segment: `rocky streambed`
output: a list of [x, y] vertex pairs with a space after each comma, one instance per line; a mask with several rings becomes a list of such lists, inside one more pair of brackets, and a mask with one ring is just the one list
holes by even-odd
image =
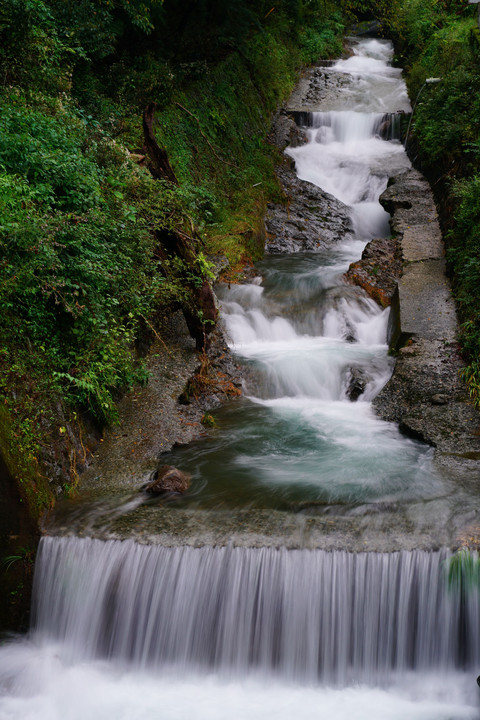
[[[444, 246], [432, 191], [427, 181], [417, 169], [404, 169], [390, 178], [388, 187], [380, 197], [380, 203], [391, 216], [391, 237], [374, 238], [367, 244], [360, 259], [351, 265], [345, 276], [346, 281], [360, 287], [382, 307], [392, 306], [389, 333], [390, 349], [396, 360], [393, 376], [372, 403], [382, 419], [398, 423], [403, 432], [435, 447], [435, 460], [453, 472], [455, 468], [473, 475], [480, 474], [480, 415], [469, 399], [465, 384], [460, 377], [463, 364], [458, 345], [458, 323], [453, 299], [446, 275]], [[287, 199], [286, 206], [270, 206], [266, 220], [267, 252], [295, 252], [328, 246], [351, 233], [348, 207], [311, 183], [300, 180], [295, 173], [294, 164], [286, 162], [277, 172]], [[296, 123], [316, 111], [335, 110], [344, 89], [351, 90], [355, 80], [349, 75], [333, 72], [328, 64], [310, 69], [300, 81], [284, 109], [275, 118], [270, 138], [282, 150], [304, 144], [306, 140], [305, 130]]]
[[444, 247], [432, 192], [425, 178], [416, 170], [412, 169], [391, 179], [387, 189], [379, 199], [391, 216], [392, 238], [376, 239], [368, 243], [360, 260], [352, 264], [345, 276], [347, 281], [360, 286], [382, 306], [392, 306], [389, 333], [390, 348], [396, 359], [392, 377], [373, 402], [376, 411], [384, 420], [398, 422], [402, 431], [435, 447], [436, 462], [451, 467], [458, 466], [478, 474], [480, 442], [480, 417], [469, 399], [461, 374], [463, 363], [457, 342], [458, 328], [455, 307], [445, 270]]
[[[465, 537], [476, 538], [476, 488], [479, 466], [479, 417], [469, 402], [458, 372], [462, 365], [457, 348], [455, 311], [445, 276], [443, 249], [433, 197], [424, 178], [399, 156], [392, 156], [389, 184], [379, 200], [391, 217], [391, 236], [373, 237], [345, 274], [344, 282], [354, 287], [312, 287], [318, 257], [338, 256], [344, 246], [355, 246], [360, 229], [349, 204], [298, 175], [293, 156], [312, 141], [305, 118], [326, 104], [327, 122], [321, 117], [319, 134], [335, 132], [338, 95], [346, 90], [356, 97], [355, 77], [328, 67], [314, 69], [301, 81], [286, 107], [275, 116], [269, 141], [290, 154], [277, 170], [285, 197], [284, 203], [269, 205], [266, 217], [266, 261], [246, 275], [246, 286], [219, 291], [227, 313], [237, 313], [240, 324], [250, 321], [262, 344], [281, 323], [276, 313], [291, 298], [284, 332], [292, 349], [311, 333], [311, 321], [318, 316], [317, 303], [326, 299], [341, 320], [344, 307], [367, 309], [365, 297], [373, 298], [380, 308], [391, 306], [388, 335], [395, 361], [393, 375], [372, 403], [376, 413], [386, 421], [374, 444], [399, 446], [397, 491], [343, 491], [341, 485], [326, 492], [311, 489], [309, 473], [321, 484], [330, 481], [319, 463], [299, 470], [297, 492], [269, 490], [263, 479], [270, 456], [275, 478], [277, 461], [284, 449], [272, 451], [277, 442], [290, 447], [283, 463], [305, 443], [305, 430], [297, 431], [291, 423], [271, 426], [270, 439], [253, 451], [272, 420], [266, 410], [254, 415], [248, 400], [237, 399], [244, 374], [251, 390], [262, 392], [257, 380], [250, 382], [250, 373], [261, 356], [239, 361], [231, 355], [232, 329], [214, 338], [207, 374], [181, 317], [171, 318], [149, 352], [151, 382], [120, 403], [120, 425], [106, 435], [82, 480], [79, 499], [60, 506], [44, 526], [47, 531], [110, 538], [132, 537], [141, 542], [168, 545], [234, 545], [387, 550], [461, 545]], [[193, 476], [192, 485], [185, 497], [145, 498], [138, 490], [159, 464], [174, 464]], [[379, 369], [362, 371], [356, 359], [347, 371], [351, 403], [341, 403], [342, 410], [365, 423], [363, 396]], [[419, 452], [416, 469], [402, 469], [402, 445], [392, 422], [415, 441], [405, 447], [405, 456]], [[381, 483], [388, 482], [384, 469], [363, 469], [358, 455], [358, 472], [369, 486], [369, 473]], [[355, 309], [349, 326], [348, 311], [345, 352], [356, 347]], [[386, 121], [393, 128], [396, 119], [384, 112], [378, 114], [378, 133], [384, 137]], [[254, 452], [258, 477], [247, 475], [241, 467]], [[288, 257], [300, 263], [301, 273], [289, 278]], [[384, 171], [380, 166], [371, 172], [369, 183], [383, 182]], [[269, 278], [285, 277], [279, 290], [269, 289]]]
[[[464, 427], [470, 407], [457, 377], [456, 322], [447, 285], [435, 210], [424, 181], [410, 166], [399, 141], [385, 137], [385, 112], [374, 103], [403, 93], [401, 76], [388, 65], [394, 49], [386, 41], [353, 42], [353, 72], [339, 63], [331, 67], [334, 88], [342, 88], [355, 106], [323, 113], [297, 131], [283, 114], [280, 130], [296, 140], [286, 151], [295, 161], [295, 175], [289, 160], [279, 171], [287, 201], [268, 210], [266, 256], [240, 285], [218, 287], [226, 333], [214, 339], [210, 360], [194, 351], [181, 318], [172, 316], [150, 350], [151, 385], [123, 400], [120, 426], [103, 439], [77, 501], [58, 508], [46, 531], [75, 537], [42, 537], [36, 571], [36, 627], [27, 639], [2, 646], [4, 708], [35, 719], [42, 707], [64, 713], [67, 694], [75, 717], [102, 713], [112, 719], [123, 712], [157, 718], [159, 706], [168, 717], [211, 717], [219, 708], [230, 717], [291, 717], [291, 707], [306, 717], [348, 717], [453, 719], [477, 717], [479, 594], [445, 583], [451, 548], [478, 545], [480, 508], [475, 436]], [[139, 480], [158, 463], [181, 467], [181, 473], [165, 468], [139, 493]], [[324, 91], [330, 73], [318, 68], [308, 98]], [[162, 478], [185, 493], [157, 493]], [[237, 398], [239, 379], [237, 361], [243, 368], [245, 395]], [[209, 417], [215, 424], [206, 436], [195, 439]], [[393, 239], [379, 198], [392, 215]], [[398, 360], [388, 355], [387, 335]], [[203, 410], [218, 403], [213, 416]], [[458, 449], [465, 436], [471, 444]]]

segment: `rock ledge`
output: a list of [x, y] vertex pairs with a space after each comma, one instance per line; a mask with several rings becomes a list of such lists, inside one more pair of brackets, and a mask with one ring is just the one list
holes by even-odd
[[459, 354], [457, 342], [457, 321], [454, 303], [446, 276], [443, 244], [432, 192], [427, 182], [419, 172], [413, 169], [394, 177], [380, 199], [381, 204], [392, 216], [391, 227], [400, 247], [403, 264], [402, 274], [392, 300], [392, 314], [390, 326], [390, 344], [393, 351], [399, 353], [392, 378], [374, 401], [374, 408], [383, 419], [398, 422], [402, 431], [435, 447], [436, 462], [453, 470], [455, 466], [478, 471], [478, 461], [480, 457], [480, 416], [468, 399], [466, 388], [459, 375], [463, 363]]

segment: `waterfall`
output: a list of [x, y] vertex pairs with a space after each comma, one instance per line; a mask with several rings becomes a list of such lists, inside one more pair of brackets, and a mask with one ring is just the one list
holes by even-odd
[[[398, 113], [363, 113], [352, 111], [331, 111], [329, 112], [293, 112], [294, 118], [299, 126], [316, 129], [328, 128], [331, 132], [331, 136], [337, 141], [341, 141], [364, 138], [377, 137], [386, 140], [400, 140], [400, 117]], [[329, 133], [324, 130], [314, 134], [316, 142], [322, 142]]]
[[28, 637], [0, 645], [0, 720], [224, 720], [289, 720], [297, 715], [307, 720], [474, 720], [479, 717], [475, 680], [479, 661], [479, 592], [464, 595], [449, 590], [446, 581], [447, 552], [358, 553], [235, 547], [166, 547], [117, 541], [53, 537], [42, 539], [35, 574], [34, 626]]
[[61, 642], [76, 661], [97, 658], [118, 659], [142, 668], [168, 665], [245, 672], [254, 669], [300, 680], [344, 682], [348, 680], [380, 681], [394, 671], [421, 671], [474, 666], [480, 661], [479, 632], [479, 596], [474, 592], [463, 606], [457, 593], [449, 592], [446, 583], [446, 552], [357, 553], [275, 549], [163, 547], [124, 542], [71, 538], [44, 538], [42, 542], [36, 573], [35, 592], [35, 632], [45, 640]]

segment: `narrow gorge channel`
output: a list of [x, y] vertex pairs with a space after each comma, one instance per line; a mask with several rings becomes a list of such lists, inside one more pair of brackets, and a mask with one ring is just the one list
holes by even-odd
[[348, 720], [474, 720], [480, 712], [475, 678], [480, 670], [480, 598], [476, 589], [466, 594], [446, 583], [450, 549], [480, 509], [480, 500], [468, 481], [460, 484], [434, 464], [432, 449], [401, 434], [397, 426], [378, 419], [370, 403], [390, 378], [393, 366], [387, 343], [389, 313], [342, 277], [370, 239], [389, 236], [389, 217], [378, 201], [390, 177], [411, 166], [396, 132], [396, 114], [411, 110], [401, 72], [390, 65], [394, 50], [388, 40], [352, 40], [352, 56], [320, 71], [321, 82], [332, 76], [339, 91], [295, 109], [306, 140], [287, 149], [299, 178], [322, 189], [325, 202], [342, 209], [346, 219], [344, 231], [315, 247], [297, 247], [283, 255], [276, 237], [249, 283], [219, 288], [225, 326], [233, 350], [245, 369], [246, 395], [215, 412], [217, 426], [208, 437], [172, 451], [164, 460], [193, 474], [191, 493], [175, 502], [147, 501], [124, 486], [107, 500], [98, 497], [58, 515], [41, 544], [36, 566], [32, 632], [0, 647], [0, 720], [216, 720], [319, 719]]

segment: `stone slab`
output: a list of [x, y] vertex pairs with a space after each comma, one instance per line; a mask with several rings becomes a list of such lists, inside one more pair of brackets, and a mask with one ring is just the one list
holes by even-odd
[[403, 257], [406, 262], [413, 262], [430, 259], [440, 259], [444, 257], [444, 249], [440, 230], [437, 222], [433, 220], [428, 224], [409, 226], [404, 230], [401, 244]]
[[444, 259], [439, 260], [427, 260], [409, 264], [404, 269], [403, 275], [398, 284], [400, 321], [401, 332], [409, 337], [416, 336], [427, 339], [454, 343], [457, 329], [456, 313], [448, 282], [445, 275], [445, 264]]
[[403, 269], [392, 307], [393, 349], [397, 354], [396, 364], [392, 377], [373, 402], [376, 412], [385, 419], [399, 423], [402, 431], [435, 447], [435, 461], [439, 469], [451, 478], [480, 477], [480, 415], [469, 400], [467, 389], [460, 376], [464, 364], [459, 352], [456, 310], [449, 283], [445, 273], [444, 249], [433, 196], [427, 181], [417, 170], [412, 169], [391, 179], [391, 183], [380, 199], [383, 206], [392, 216], [391, 222], [392, 232], [398, 237], [403, 257]]

